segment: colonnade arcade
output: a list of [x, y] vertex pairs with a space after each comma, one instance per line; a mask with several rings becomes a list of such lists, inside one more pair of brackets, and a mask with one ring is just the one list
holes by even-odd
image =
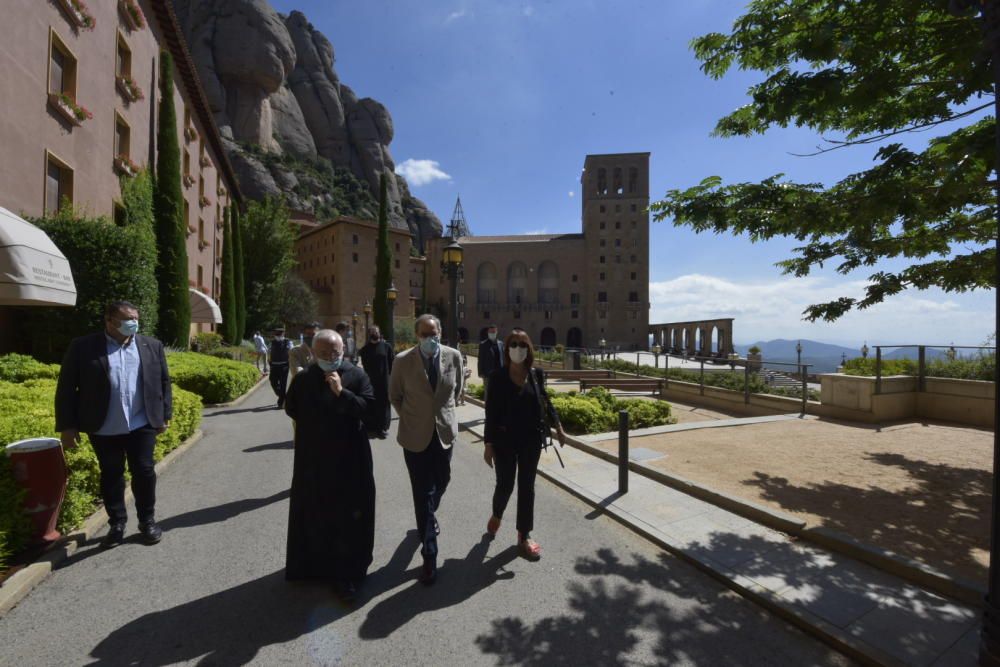
[[734, 318], [722, 318], [709, 320], [650, 324], [649, 329], [653, 339], [652, 344], [659, 345], [664, 352], [689, 356], [718, 357], [725, 358], [734, 352], [732, 332]]

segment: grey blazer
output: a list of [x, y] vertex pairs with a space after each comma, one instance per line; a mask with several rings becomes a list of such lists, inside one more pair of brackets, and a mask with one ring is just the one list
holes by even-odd
[[397, 441], [404, 449], [415, 452], [422, 452], [429, 446], [435, 429], [444, 448], [449, 448], [457, 438], [458, 424], [455, 409], [456, 403], [463, 390], [464, 377], [461, 355], [457, 349], [441, 345], [440, 350], [438, 380], [436, 390], [432, 390], [422, 357], [417, 347], [402, 352], [395, 359], [389, 381], [389, 400], [399, 417]]

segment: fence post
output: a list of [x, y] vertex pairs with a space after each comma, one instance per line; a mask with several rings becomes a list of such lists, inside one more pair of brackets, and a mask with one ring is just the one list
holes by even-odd
[[808, 389], [805, 366], [800, 364], [799, 369], [801, 379], [802, 397], [802, 415], [806, 414], [807, 407]]
[[744, 396], [745, 404], [749, 406], [750, 400], [750, 390], [749, 386], [750, 370], [750, 363], [748, 359], [745, 365], [744, 390]]
[[704, 396], [704, 387], [705, 389], [704, 380], [704, 358], [700, 362], [700, 394]]
[[619, 410], [619, 446], [618, 450], [619, 476], [618, 486], [620, 495], [628, 492], [629, 439], [629, 415], [627, 410]]
[[664, 381], [664, 392], [666, 392], [669, 386], [669, 372], [668, 374], [669, 366], [669, 354], [665, 354]]
[[640, 353], [641, 352], [637, 351], [636, 356], [636, 376], [639, 377], [640, 375]]
[[922, 345], [919, 348], [918, 356], [919, 360], [918, 381], [918, 392], [925, 392], [926, 360], [926, 347]]
[[876, 371], [875, 390], [875, 394], [878, 395], [881, 393], [882, 381], [882, 351], [880, 346], [876, 346]]

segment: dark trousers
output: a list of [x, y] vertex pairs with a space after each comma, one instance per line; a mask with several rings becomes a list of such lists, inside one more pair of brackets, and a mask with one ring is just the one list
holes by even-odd
[[154, 519], [156, 483], [153, 455], [157, 431], [147, 425], [123, 435], [105, 436], [93, 434], [89, 436], [99, 462], [101, 495], [111, 524], [125, 524], [127, 517], [124, 497], [125, 487], [124, 471], [127, 460], [139, 523]]
[[435, 430], [430, 445], [420, 453], [404, 450], [404, 455], [410, 479], [417, 527], [422, 546], [421, 553], [425, 558], [435, 560], [438, 552], [435, 525], [435, 515], [450, 480], [450, 464], [452, 453], [451, 447], [445, 450]]
[[287, 380], [289, 372], [289, 367], [287, 363], [271, 363], [269, 379], [273, 390], [278, 399], [279, 406], [283, 404], [286, 398]]
[[525, 537], [533, 528], [533, 515], [535, 494], [534, 486], [541, 450], [539, 445], [533, 443], [520, 446], [498, 445], [494, 446], [494, 466], [497, 480], [493, 500], [493, 515], [501, 519], [512, 494], [515, 484], [515, 475], [518, 490], [516, 527]]

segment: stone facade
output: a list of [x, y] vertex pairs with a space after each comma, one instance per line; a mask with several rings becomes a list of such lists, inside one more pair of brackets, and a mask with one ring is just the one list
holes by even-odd
[[[9, 20], [0, 22], [0, 92], [5, 102], [4, 118], [0, 126], [0, 145], [5, 149], [0, 165], [0, 205], [18, 214], [35, 217], [51, 211], [64, 196], [87, 215], [115, 216], [120, 196], [119, 178], [133, 166], [154, 168], [160, 49], [170, 50], [175, 60], [174, 95], [186, 185], [184, 189], [190, 285], [217, 299], [221, 290], [222, 210], [240, 194], [235, 176], [222, 148], [219, 133], [210, 114], [168, 0], [135, 0], [144, 17], [141, 25], [131, 21], [121, 2], [89, 2], [87, 11], [95, 22], [92, 30], [78, 24], [83, 17], [68, 0], [12, 0], [5, 5]], [[78, 121], [57, 98], [61, 93], [87, 109], [92, 117]], [[210, 325], [192, 325], [192, 333], [207, 329]]]
[[[297, 264], [296, 273], [310, 286], [318, 300], [319, 321], [324, 326], [331, 327], [340, 321], [351, 321], [355, 312], [360, 319], [359, 328], [364, 324], [363, 308], [366, 301], [373, 302], [375, 281], [378, 226], [374, 222], [343, 216], [313, 227], [302, 227], [295, 246]], [[393, 281], [398, 293], [394, 316], [399, 317], [413, 316], [414, 300], [421, 295], [412, 293], [411, 256], [412, 235], [407, 231], [390, 226], [389, 232], [390, 246], [393, 254], [392, 273]]]
[[[602, 338], [609, 348], [646, 349], [649, 326], [649, 153], [587, 155], [581, 180], [582, 228], [581, 234], [463, 237], [458, 239], [464, 250], [464, 273], [459, 285], [459, 337], [469, 343], [485, 338], [485, 327], [496, 322], [504, 334], [515, 326], [525, 329], [537, 345], [597, 348]], [[450, 317], [447, 281], [441, 279], [441, 250], [451, 239], [432, 239], [427, 245], [427, 303]]]

